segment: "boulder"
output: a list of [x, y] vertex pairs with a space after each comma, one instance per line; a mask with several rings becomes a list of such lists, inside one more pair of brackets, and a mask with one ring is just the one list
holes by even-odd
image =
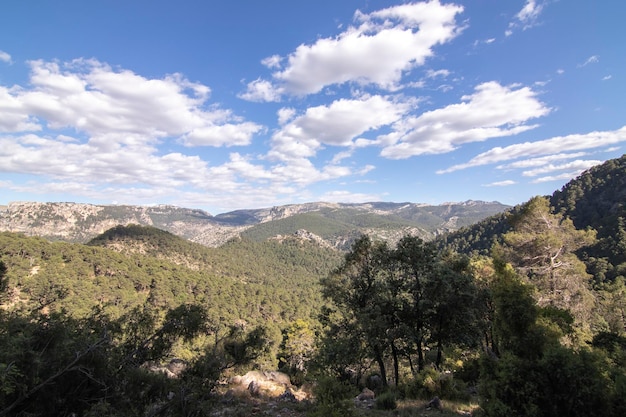
[[440, 411], [442, 411], [443, 410], [443, 406], [441, 401], [436, 395], [426, 406], [427, 409], [436, 409]]
[[247, 388], [251, 395], [254, 396], [258, 396], [260, 391], [260, 385], [254, 380], [250, 382]]
[[375, 394], [373, 391], [368, 388], [364, 388], [361, 393], [357, 396], [357, 400], [360, 401], [365, 401], [374, 400], [375, 398]]
[[263, 394], [275, 397], [284, 392], [286, 388], [290, 388], [292, 387], [289, 376], [281, 372], [271, 371], [266, 372], [258, 371], [251, 371], [242, 376], [235, 376], [230, 379], [230, 383], [241, 387], [248, 390], [253, 395], [258, 395]]
[[180, 359], [172, 359], [168, 365], [166, 365], [167, 370], [172, 374], [174, 378], [176, 378], [180, 377], [182, 373], [186, 370], [187, 366], [187, 364], [184, 360]]

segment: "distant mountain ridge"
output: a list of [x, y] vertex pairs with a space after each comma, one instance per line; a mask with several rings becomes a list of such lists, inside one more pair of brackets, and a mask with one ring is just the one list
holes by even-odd
[[497, 202], [470, 201], [434, 205], [411, 203], [374, 202], [358, 204], [316, 202], [278, 206], [268, 208], [236, 210], [214, 216], [202, 210], [165, 205], [148, 206], [112, 205], [97, 205], [67, 202], [63, 203], [16, 202], [0, 207], [0, 231], [21, 232], [28, 236], [39, 236], [47, 239], [83, 243], [116, 226], [134, 224], [156, 227], [205, 246], [216, 247], [235, 237], [245, 236], [254, 240], [263, 240], [282, 235], [303, 234], [303, 230], [316, 235], [331, 246], [344, 248], [354, 237], [362, 233], [367, 233], [384, 239], [393, 240], [404, 234], [410, 233], [429, 240], [442, 233], [453, 231], [504, 211], [510, 207]]

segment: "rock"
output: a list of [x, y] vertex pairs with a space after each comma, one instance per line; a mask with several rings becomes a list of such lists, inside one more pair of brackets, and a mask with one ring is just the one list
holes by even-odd
[[368, 388], [364, 388], [361, 393], [357, 396], [357, 400], [360, 401], [365, 401], [374, 400], [375, 398], [375, 394], [373, 391]]
[[436, 396], [426, 405], [427, 410], [428, 409], [432, 409], [433, 408], [442, 411], [443, 407], [441, 400]]
[[279, 400], [289, 402], [297, 402], [297, 399], [291, 389], [287, 388], [278, 398]]
[[167, 370], [169, 370], [174, 377], [175, 378], [179, 378], [184, 371], [185, 371], [187, 367], [187, 363], [184, 360], [180, 359], [172, 359], [168, 365], [166, 365]]
[[255, 381], [254, 380], [249, 383], [247, 388], [251, 395], [254, 396], [258, 396], [259, 394], [260, 388], [259, 384]]

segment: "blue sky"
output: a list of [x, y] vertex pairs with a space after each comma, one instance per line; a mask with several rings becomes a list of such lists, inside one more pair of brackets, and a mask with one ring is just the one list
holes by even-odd
[[264, 1], [65, 0], [61, 2], [8, 0], [0, 3], [0, 204], [16, 201], [69, 201], [100, 204], [170, 204], [204, 209], [212, 213], [314, 201], [354, 202], [387, 201], [437, 204], [471, 199], [518, 204], [535, 195], [551, 194], [584, 170], [624, 153], [626, 138], [626, 24], [626, 2], [587, 0], [493, 0], [413, 2], [368, 0]]

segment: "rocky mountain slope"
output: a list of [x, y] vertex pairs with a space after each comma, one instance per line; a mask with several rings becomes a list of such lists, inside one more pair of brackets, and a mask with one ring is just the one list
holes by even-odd
[[21, 232], [28, 236], [40, 236], [48, 239], [72, 242], [86, 242], [114, 226], [133, 224], [152, 226], [206, 246], [217, 247], [234, 237], [244, 235], [254, 240], [262, 240], [281, 235], [288, 235], [305, 230], [318, 236], [333, 247], [343, 247], [360, 233], [367, 233], [386, 239], [392, 240], [404, 234], [410, 233], [428, 240], [442, 233], [453, 231], [505, 210], [509, 207], [496, 202], [467, 201], [462, 203], [448, 203], [440, 205], [430, 205], [410, 203], [389, 203], [381, 202], [357, 204], [325, 203], [321, 202], [280, 206], [262, 209], [238, 210], [213, 216], [205, 211], [165, 205], [150, 206], [97, 205], [73, 203], [14, 202], [6, 206], [0, 206], [0, 231]]

